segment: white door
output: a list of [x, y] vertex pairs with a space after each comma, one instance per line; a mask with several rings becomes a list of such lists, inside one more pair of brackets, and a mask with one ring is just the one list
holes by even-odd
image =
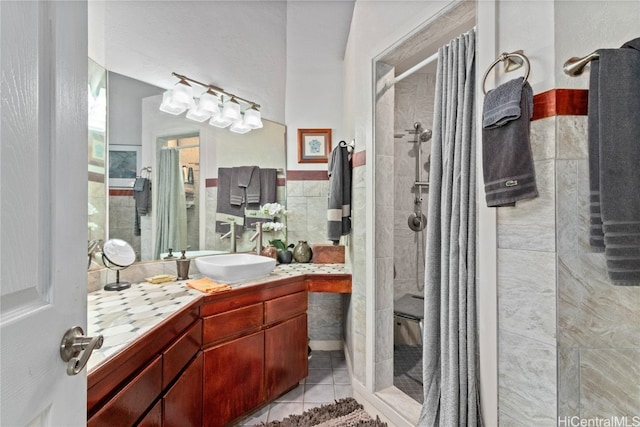
[[77, 325], [86, 330], [87, 158], [87, 9], [85, 1], [1, 1], [0, 6], [0, 71], [1, 75], [0, 170], [0, 426], [67, 426], [86, 425], [86, 369], [76, 376], [69, 376], [60, 355], [60, 343], [65, 330]]

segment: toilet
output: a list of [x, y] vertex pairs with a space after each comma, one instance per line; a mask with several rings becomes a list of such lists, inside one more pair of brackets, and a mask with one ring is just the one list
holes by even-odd
[[405, 294], [394, 303], [394, 345], [401, 345], [422, 346], [422, 341], [424, 310], [424, 297], [419, 295], [409, 294]]

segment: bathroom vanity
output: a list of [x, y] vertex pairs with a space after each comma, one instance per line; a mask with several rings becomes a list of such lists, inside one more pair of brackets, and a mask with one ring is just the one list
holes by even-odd
[[[95, 355], [100, 361], [89, 367], [87, 413], [89, 426], [137, 425], [148, 426], [223, 426], [270, 401], [297, 385], [307, 374], [307, 292], [351, 292], [351, 276], [340, 267], [315, 267], [308, 265], [297, 270], [287, 266], [278, 267], [267, 278], [215, 294], [203, 294], [185, 287], [183, 281], [166, 285], [133, 285], [130, 297], [158, 307], [124, 308], [125, 317], [134, 317], [139, 310], [156, 310], [165, 312], [157, 323], [129, 342], [108, 350], [109, 336], [105, 336], [106, 351]], [[126, 290], [120, 299], [112, 293], [95, 296], [108, 300], [102, 303], [89, 304], [90, 317], [93, 305], [96, 312], [108, 311], [112, 322], [118, 308], [109, 308], [122, 302], [129, 303]], [[125, 324], [127, 319], [113, 324]]]

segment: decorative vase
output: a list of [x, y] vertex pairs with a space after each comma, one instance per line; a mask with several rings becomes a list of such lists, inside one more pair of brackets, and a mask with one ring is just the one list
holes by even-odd
[[278, 250], [277, 253], [277, 260], [282, 264], [287, 264], [291, 263], [293, 258], [293, 254], [291, 251], [287, 250]]
[[276, 259], [277, 259], [277, 250], [275, 246], [269, 245], [262, 250], [261, 255], [263, 256], [270, 257]]
[[293, 257], [297, 262], [302, 263], [308, 263], [311, 259], [312, 254], [309, 246], [306, 241], [299, 241], [295, 247], [293, 251]]

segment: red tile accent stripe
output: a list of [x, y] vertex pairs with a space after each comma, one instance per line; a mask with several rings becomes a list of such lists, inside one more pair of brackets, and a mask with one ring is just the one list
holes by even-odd
[[287, 170], [287, 180], [295, 181], [320, 180], [328, 180], [328, 172], [325, 170]]
[[553, 89], [534, 95], [533, 101], [534, 107], [532, 121], [549, 117], [561, 115], [587, 115], [588, 90], [582, 89]]
[[133, 189], [109, 189], [109, 196], [133, 196], [134, 192]]

